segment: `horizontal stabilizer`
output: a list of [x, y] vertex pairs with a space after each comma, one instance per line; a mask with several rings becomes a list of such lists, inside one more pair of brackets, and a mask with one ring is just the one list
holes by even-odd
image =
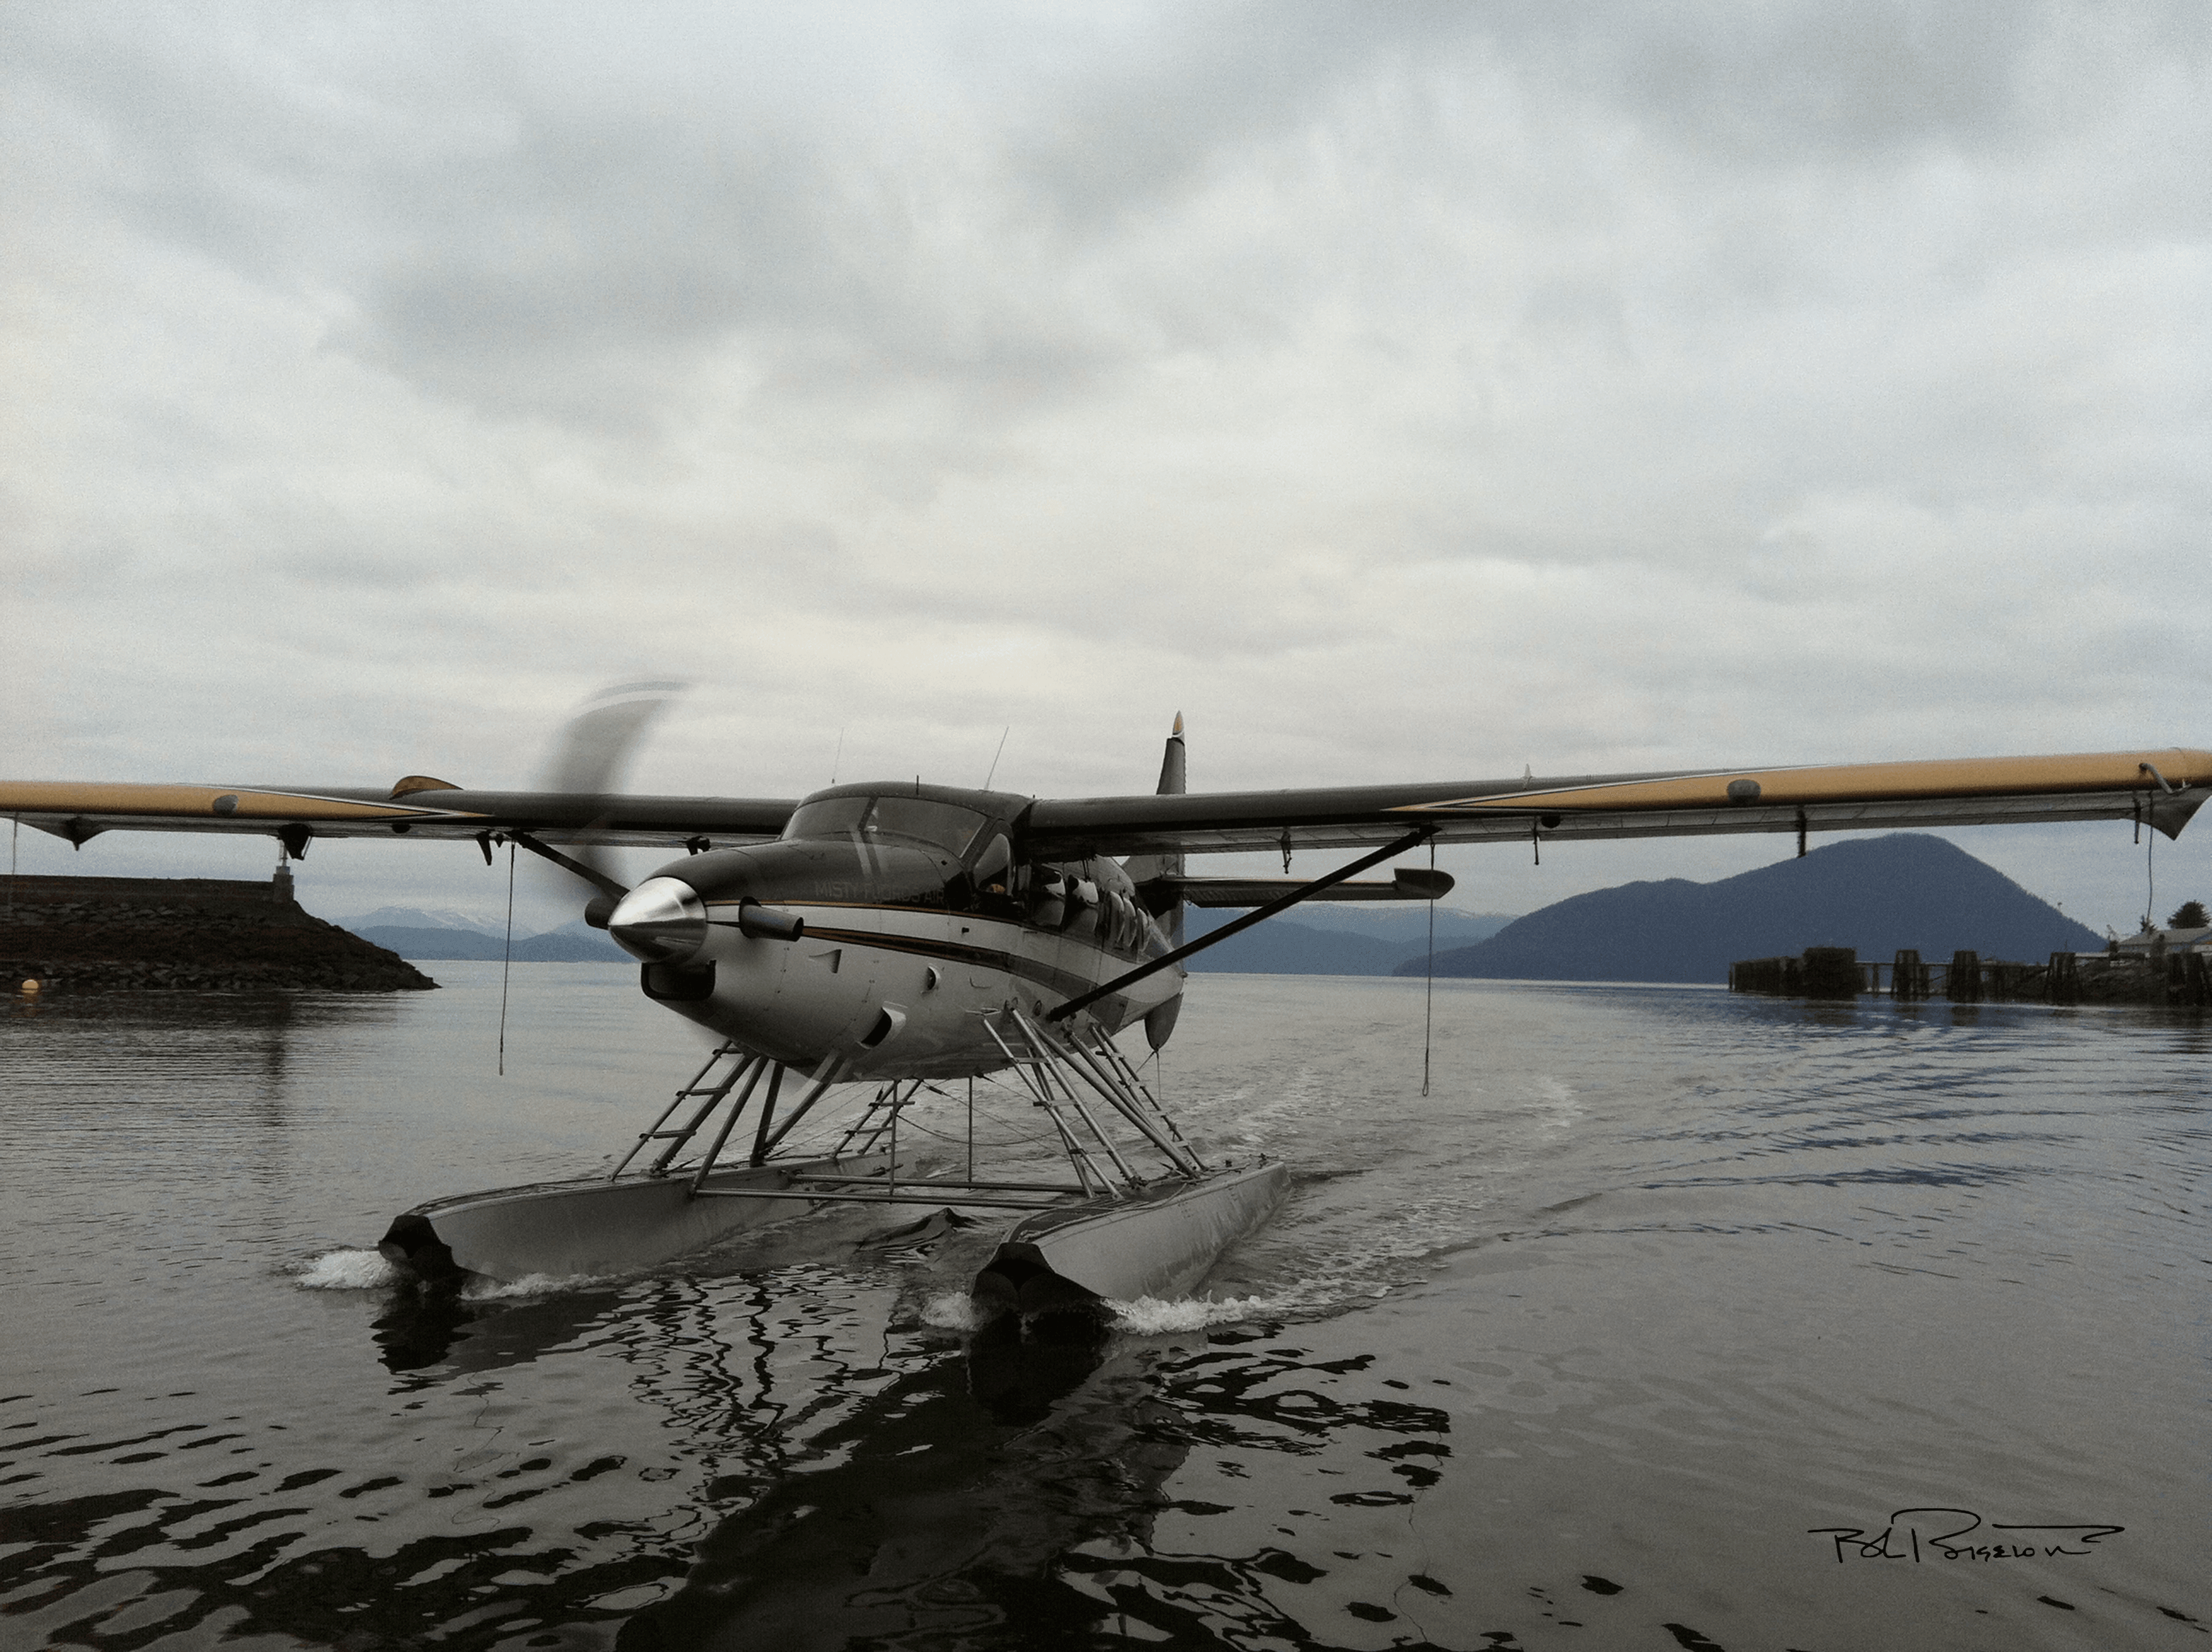
[[[1261, 906], [1306, 885], [1308, 880], [1295, 878], [1243, 878], [1172, 876], [1152, 880], [1145, 890], [1170, 890], [1192, 905], [1205, 908], [1247, 908]], [[1308, 896], [1309, 900], [1334, 902], [1434, 901], [1451, 892], [1455, 880], [1447, 873], [1424, 869], [1400, 868], [1390, 880], [1347, 880]]]

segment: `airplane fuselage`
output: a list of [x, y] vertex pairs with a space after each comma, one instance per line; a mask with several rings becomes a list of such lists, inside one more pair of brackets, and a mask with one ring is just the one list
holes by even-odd
[[[609, 924], [615, 938], [642, 959], [646, 994], [745, 1048], [804, 1070], [842, 1054], [847, 1078], [952, 1078], [995, 1071], [1009, 1062], [988, 1017], [1011, 1006], [1039, 1015], [1170, 950], [1124, 867], [1104, 856], [1043, 862], [1024, 853], [1021, 819], [1028, 798], [910, 783], [842, 786], [811, 796], [793, 813], [780, 841], [702, 853], [665, 865], [625, 897]], [[1184, 979], [1173, 965], [1092, 1005], [1090, 1012], [1110, 1032], [1156, 1012], [1170, 1017]], [[777, 932], [794, 918], [804, 926], [796, 941]]]

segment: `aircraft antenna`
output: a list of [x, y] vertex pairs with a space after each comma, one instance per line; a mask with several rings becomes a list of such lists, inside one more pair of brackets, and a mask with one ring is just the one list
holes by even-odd
[[841, 726], [836, 741], [836, 752], [833, 757], [832, 773], [830, 784], [834, 785], [837, 783], [837, 775], [842, 765], [842, 749], [846, 730], [845, 726]]
[[[1432, 1044], [1435, 917], [1436, 900], [1432, 894], [1428, 904], [1427, 924], [1427, 958], [1425, 972], [1425, 992], [1422, 1096], [1425, 1097], [1430, 1094], [1431, 1048]], [[1430, 871], [1436, 871], [1436, 846], [1433, 838], [1430, 841]]]
[[995, 773], [995, 769], [1011, 731], [1011, 724], [1004, 731], [981, 789], [988, 790]]
[[515, 846], [511, 837], [508, 843], [510, 853], [509, 877], [507, 882], [507, 914], [502, 962], [502, 988], [498, 1036], [498, 1057], [497, 1075], [504, 1077], [504, 1042], [508, 998], [508, 984], [510, 973], [515, 868]]

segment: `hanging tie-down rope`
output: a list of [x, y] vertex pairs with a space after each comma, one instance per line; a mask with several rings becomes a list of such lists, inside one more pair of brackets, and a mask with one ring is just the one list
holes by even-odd
[[[1433, 1011], [1435, 899], [1432, 896], [1428, 903], [1423, 1078], [1421, 1093], [1425, 1098], [1430, 1092]], [[1432, 838], [1429, 847], [1430, 870], [1433, 873], [1436, 869], [1436, 846]]]
[[2154, 828], [2146, 837], [2146, 869], [2147, 886], [2146, 909], [2143, 924], [2144, 932], [2148, 932], [2155, 928], [2154, 913], [2155, 906], [2154, 851], [2157, 832]]
[[510, 865], [507, 884], [506, 927], [502, 960], [502, 986], [498, 1036], [498, 1076], [504, 1076], [504, 1038], [508, 1002], [508, 984], [510, 973], [515, 868], [515, 844], [509, 839]]

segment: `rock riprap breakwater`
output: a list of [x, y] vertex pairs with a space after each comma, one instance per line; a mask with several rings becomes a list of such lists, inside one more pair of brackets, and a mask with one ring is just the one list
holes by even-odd
[[234, 880], [20, 877], [0, 884], [0, 986], [13, 992], [26, 980], [38, 981], [41, 994], [155, 991], [261, 991], [290, 989], [352, 992], [386, 992], [433, 989], [437, 983], [398, 955], [308, 914], [295, 902], [289, 875], [282, 872], [270, 883]]

